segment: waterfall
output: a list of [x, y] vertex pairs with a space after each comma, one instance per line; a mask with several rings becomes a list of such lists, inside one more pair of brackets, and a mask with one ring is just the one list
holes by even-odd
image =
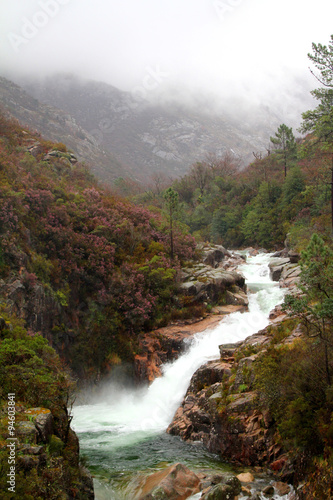
[[[248, 288], [249, 308], [247, 312], [236, 312], [225, 317], [217, 327], [197, 334], [191, 339], [187, 340], [188, 346], [184, 353], [175, 361], [163, 366], [162, 376], [156, 379], [149, 387], [125, 389], [110, 383], [101, 393], [101, 400], [91, 404], [74, 406], [73, 428], [79, 435], [81, 449], [88, 457], [93, 468], [106, 474], [126, 476], [132, 471], [143, 469], [170, 459], [170, 450], [165, 448], [176, 447], [179, 452], [179, 441], [172, 441], [172, 437], [164, 434], [186, 391], [193, 373], [206, 361], [219, 358], [219, 344], [237, 342], [262, 329], [269, 323], [268, 316], [271, 309], [282, 302], [284, 293], [277, 284], [270, 281], [268, 264], [271, 254], [261, 254], [248, 259], [238, 270], [244, 274]], [[114, 492], [105, 498], [123, 498]], [[96, 498], [104, 498], [102, 494]], [[158, 442], [162, 448], [158, 449]]]

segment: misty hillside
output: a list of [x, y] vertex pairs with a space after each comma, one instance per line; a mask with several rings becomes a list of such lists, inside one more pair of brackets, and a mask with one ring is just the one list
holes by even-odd
[[253, 159], [252, 151], [265, 150], [270, 136], [282, 121], [275, 113], [264, 107], [253, 107], [249, 112], [241, 111], [239, 106], [235, 105], [235, 113], [216, 113], [202, 106], [188, 107], [175, 104], [160, 105], [137, 99], [129, 92], [121, 91], [108, 84], [79, 79], [71, 75], [59, 75], [39, 82], [33, 80], [25, 84], [26, 90], [42, 101], [65, 110], [73, 116], [78, 124], [95, 137], [96, 141], [104, 149], [113, 153], [121, 162], [129, 167], [133, 176], [140, 180], [146, 179], [147, 175], [161, 171], [175, 177], [185, 174], [191, 164], [203, 158], [208, 152], [219, 154], [229, 150], [242, 159], [244, 165]]
[[4, 78], [0, 77], [0, 103], [3, 108], [11, 113], [21, 124], [37, 131], [52, 141], [65, 143], [76, 155], [80, 161], [85, 162], [96, 176], [102, 181], [111, 182], [116, 178], [123, 175], [130, 175], [122, 164], [115, 157], [111, 152], [103, 150], [99, 145], [94, 136], [88, 133], [68, 112], [56, 108], [51, 105], [42, 103], [14, 83]]

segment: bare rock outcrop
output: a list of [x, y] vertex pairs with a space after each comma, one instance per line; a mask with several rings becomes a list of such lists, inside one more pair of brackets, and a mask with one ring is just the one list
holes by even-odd
[[[254, 390], [254, 365], [262, 349], [266, 348], [274, 337], [277, 326], [273, 324], [261, 331], [249, 337], [243, 343], [220, 345], [221, 359], [207, 363], [195, 372], [183, 401], [167, 430], [170, 434], [179, 436], [183, 439], [189, 441], [201, 441], [209, 451], [220, 455], [224, 458], [248, 466], [267, 466], [283, 460], [282, 468], [286, 461], [284, 452], [276, 439], [276, 430], [269, 412], [258, 405], [256, 394]], [[281, 342], [285, 343], [292, 342], [302, 334], [297, 327], [285, 338]], [[285, 317], [281, 314], [280, 321]]]
[[184, 500], [200, 491], [200, 480], [198, 476], [181, 463], [176, 463], [143, 479], [135, 495], [135, 500], [151, 500], [155, 499]]
[[301, 269], [298, 263], [300, 258], [299, 254], [290, 250], [286, 253], [279, 252], [274, 255], [271, 260], [269, 264], [270, 272], [270, 276], [273, 281], [279, 282], [280, 286], [284, 288], [289, 288], [290, 292], [296, 289], [299, 279], [301, 273]]
[[187, 297], [187, 302], [191, 301], [194, 303], [206, 302], [216, 304], [227, 304], [248, 305], [246, 294], [245, 278], [242, 274], [236, 271], [237, 266], [245, 261], [242, 256], [230, 252], [220, 245], [207, 245], [197, 247], [202, 255], [202, 263], [192, 263], [190, 267], [183, 268], [180, 277], [181, 282], [179, 289], [180, 294]]
[[[224, 303], [237, 303], [238, 300], [246, 301], [245, 291], [246, 289], [244, 276], [235, 271], [227, 271], [222, 268], [212, 268], [203, 264], [199, 264], [190, 269], [184, 269], [182, 275], [183, 281], [180, 286], [180, 293], [185, 296], [192, 299], [193, 303], [197, 302]], [[236, 298], [231, 298], [231, 294], [236, 294]]]
[[178, 358], [181, 353], [187, 348], [186, 340], [192, 337], [195, 333], [204, 331], [205, 329], [212, 328], [219, 323], [227, 312], [222, 311], [219, 313], [208, 316], [203, 319], [184, 322], [180, 321], [174, 324], [154, 330], [154, 331], [142, 334], [138, 338], [140, 345], [140, 354], [137, 354], [134, 359], [134, 373], [136, 382], [143, 383], [147, 382], [150, 383], [157, 377], [161, 375], [161, 364], [172, 361]]
[[[37, 280], [35, 275], [27, 273], [23, 267], [19, 274], [0, 281], [0, 293], [8, 308], [11, 313], [16, 315], [24, 320], [26, 327], [34, 332], [40, 332], [59, 353], [63, 352], [72, 341], [72, 330], [68, 328], [62, 332], [60, 328], [54, 329], [56, 325], [69, 323], [59, 299], [41, 283]], [[75, 324], [74, 312], [72, 312], [73, 320]]]

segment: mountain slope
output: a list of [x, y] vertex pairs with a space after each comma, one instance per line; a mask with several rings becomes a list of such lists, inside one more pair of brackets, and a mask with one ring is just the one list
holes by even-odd
[[[175, 276], [182, 263], [194, 255], [195, 241], [181, 226], [173, 227], [173, 257], [171, 261], [171, 244], [169, 223], [161, 213], [153, 212], [113, 196], [98, 186], [85, 167], [78, 162], [71, 163], [71, 157], [63, 144], [62, 152], [53, 144], [38, 137], [12, 119], [8, 120], [0, 111], [0, 305], [6, 305], [10, 313], [24, 319], [25, 326], [33, 332], [40, 332], [61, 355], [76, 373], [87, 377], [96, 370], [107, 371], [114, 361], [133, 359], [139, 333], [170, 322], [176, 283]], [[32, 155], [30, 146], [37, 142], [39, 146]]]
[[9, 112], [24, 125], [37, 131], [52, 141], [65, 143], [77, 156], [79, 160], [87, 162], [90, 169], [100, 180], [110, 183], [116, 178], [120, 176], [128, 175], [126, 168], [112, 153], [99, 147], [99, 145], [94, 136], [90, 134], [81, 126], [77, 122], [68, 112], [56, 108], [48, 104], [43, 104], [26, 92], [20, 87], [7, 79], [0, 77], [0, 102], [3, 108]]
[[248, 163], [253, 157], [251, 152], [265, 149], [269, 137], [281, 122], [280, 118], [270, 110], [261, 106], [255, 106], [241, 113], [239, 104], [234, 105], [235, 112], [219, 112], [208, 109], [207, 105], [199, 104], [188, 106], [177, 104], [171, 100], [164, 105], [136, 99], [131, 93], [121, 91], [110, 85], [103, 83], [78, 79], [72, 75], [58, 75], [41, 81], [35, 81], [25, 84], [25, 88], [40, 100], [68, 111], [74, 117], [78, 124], [95, 136], [96, 140], [105, 150], [113, 152], [122, 162], [130, 167], [133, 176], [140, 180], [144, 180], [151, 173], [162, 171], [172, 177], [176, 177], [185, 173], [193, 162], [201, 160], [209, 152], [220, 154], [230, 150], [243, 159], [244, 164]]

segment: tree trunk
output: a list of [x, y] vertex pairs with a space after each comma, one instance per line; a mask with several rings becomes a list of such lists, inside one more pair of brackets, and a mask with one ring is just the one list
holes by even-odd
[[332, 153], [331, 162], [331, 237], [333, 237], [333, 155]]
[[325, 343], [325, 364], [326, 374], [327, 382], [330, 387], [331, 384], [331, 379], [329, 363], [328, 347], [327, 340]]
[[174, 252], [173, 235], [173, 217], [172, 210], [170, 207], [170, 257], [172, 262], [174, 259]]

